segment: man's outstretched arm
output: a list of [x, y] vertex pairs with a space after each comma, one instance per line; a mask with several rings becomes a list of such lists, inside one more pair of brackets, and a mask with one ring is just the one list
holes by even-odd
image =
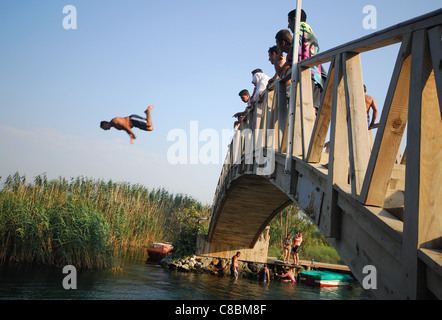
[[133, 144], [135, 139], [136, 139], [136, 137], [132, 131], [129, 127], [124, 127], [124, 129], [129, 135], [131, 139], [131, 144]]

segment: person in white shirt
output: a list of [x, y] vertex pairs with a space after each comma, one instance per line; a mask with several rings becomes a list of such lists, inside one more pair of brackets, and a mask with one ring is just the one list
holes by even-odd
[[270, 77], [263, 73], [261, 69], [256, 69], [252, 71], [252, 83], [253, 83], [255, 87], [251, 98], [253, 103], [254, 103], [258, 102], [262, 93], [266, 88], [269, 80], [270, 80]]

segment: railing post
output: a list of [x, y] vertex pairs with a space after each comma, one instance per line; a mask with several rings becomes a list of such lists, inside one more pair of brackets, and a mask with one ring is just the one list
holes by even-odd
[[333, 59], [330, 65], [325, 86], [325, 91], [322, 97], [321, 104], [314, 126], [308, 152], [306, 159], [307, 162], [319, 163], [321, 159], [323, 151], [327, 136], [328, 130], [330, 126], [331, 119], [332, 99], [334, 75], [334, 68], [335, 60]]
[[360, 54], [354, 53], [344, 53], [342, 62], [345, 88], [345, 98], [348, 117], [347, 121], [348, 125], [348, 141], [349, 151], [351, 187], [352, 194], [356, 199], [361, 191], [362, 185], [369, 159], [370, 149], [368, 135], [368, 125], [366, 119], [366, 112], [363, 85], [362, 66], [361, 68]]
[[294, 116], [296, 100], [296, 93], [298, 81], [298, 66], [299, 44], [299, 40], [302, 0], [297, 0], [296, 16], [295, 25], [295, 30], [293, 38], [294, 43], [293, 48], [293, 63], [292, 68], [290, 96], [289, 109], [289, 116], [287, 134], [287, 146], [285, 166], [285, 172], [290, 173], [291, 171], [293, 143], [294, 121]]
[[360, 196], [360, 202], [367, 205], [382, 207], [384, 204], [396, 157], [408, 119], [408, 109], [410, 74], [410, 60], [411, 62], [410, 41], [411, 37], [408, 33], [404, 38], [400, 49], [398, 55], [391, 81], [383, 109], [376, 137], [371, 154]]
[[304, 161], [307, 159], [307, 155], [310, 142], [312, 137], [313, 129], [315, 121], [315, 117], [313, 97], [311, 77], [311, 68], [301, 68], [300, 73], [300, 90], [299, 88], [301, 105], [300, 108], [300, 116], [302, 148], [302, 157]]
[[334, 71], [333, 88], [331, 112], [330, 141], [330, 148], [328, 170], [328, 177], [325, 204], [322, 209], [325, 214], [326, 227], [324, 229], [326, 237], [333, 238], [340, 238], [340, 214], [337, 208], [337, 193], [334, 187], [336, 185], [342, 188], [347, 185], [348, 169], [348, 159], [349, 155], [348, 150], [347, 115], [346, 113], [345, 96], [344, 80], [342, 68], [342, 56], [337, 54], [334, 64]]
[[411, 57], [410, 86], [408, 115], [406, 168], [403, 241], [404, 288], [402, 292], [405, 299], [419, 299], [426, 298], [426, 289], [425, 266], [418, 256], [419, 249], [423, 248], [432, 249], [438, 249], [442, 246], [441, 233], [441, 225], [442, 221], [440, 210], [442, 204], [440, 195], [442, 172], [442, 154], [440, 147], [442, 132], [442, 126], [440, 108], [438, 104], [435, 74], [435, 70], [439, 69], [439, 56], [436, 60], [437, 65], [432, 65], [431, 53], [435, 55], [436, 51], [430, 52], [426, 30], [418, 30], [413, 33]]

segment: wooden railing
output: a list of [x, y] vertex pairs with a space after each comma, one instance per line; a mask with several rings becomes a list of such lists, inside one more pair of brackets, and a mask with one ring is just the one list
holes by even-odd
[[[217, 187], [214, 202], [215, 211], [220, 197], [225, 194], [232, 177], [240, 172], [264, 175], [272, 180], [272, 162], [275, 154], [316, 166], [322, 165], [327, 175], [327, 183], [324, 192], [327, 196], [328, 205], [333, 206], [336, 192], [346, 193], [356, 202], [365, 206], [384, 208], [397, 217], [403, 223], [398, 230], [402, 236], [402, 251], [398, 254], [402, 257], [407, 276], [406, 285], [411, 296], [417, 292], [418, 257], [438, 261], [440, 277], [440, 254], [442, 247], [441, 183], [442, 179], [442, 42], [442, 9], [427, 14], [337, 47], [300, 62], [292, 72], [298, 72], [298, 81], [292, 84], [292, 102], [295, 107], [291, 118], [289, 112], [290, 101], [286, 95], [286, 82], [292, 78], [290, 73], [272, 85], [252, 112], [243, 120], [230, 145]], [[375, 137], [368, 129], [363, 86], [362, 53], [391, 45], [398, 42], [400, 46]], [[321, 97], [319, 110], [316, 116], [313, 104], [310, 68], [330, 62], [327, 79]], [[399, 157], [401, 144], [407, 126], [406, 151]], [[331, 238], [340, 236], [332, 230], [327, 236]], [[293, 136], [288, 136], [288, 126], [293, 126]], [[291, 166], [286, 164], [285, 172], [290, 174]]]
[[[432, 86], [434, 90], [427, 89], [424, 104], [439, 105], [436, 90], [440, 93], [440, 62], [441, 9], [421, 17], [411, 20], [319, 54], [299, 63], [299, 81], [296, 85], [296, 106], [293, 126], [294, 134], [292, 138], [287, 137], [288, 117], [288, 100], [286, 94], [285, 82], [291, 78], [290, 73], [273, 84], [270, 89], [263, 94], [263, 99], [243, 121], [230, 146], [222, 172], [219, 185], [220, 186], [231, 165], [239, 163], [242, 157], [243, 163], [249, 164], [259, 150], [269, 148], [277, 152], [286, 154], [288, 140], [293, 142], [292, 155], [310, 163], [318, 163], [324, 160], [324, 148], [328, 133], [330, 138], [328, 158], [329, 175], [333, 176], [333, 182], [344, 187], [350, 186], [352, 195], [362, 203], [371, 205], [382, 206], [385, 200], [386, 190], [395, 164], [405, 163], [405, 158], [398, 161], [397, 157], [403, 134], [408, 121], [408, 105], [413, 103], [413, 109], [421, 109], [421, 102], [418, 97], [425, 88]], [[364, 99], [361, 53], [394, 44], [401, 43], [400, 49], [385, 102], [374, 145], [371, 145]], [[320, 108], [316, 118], [313, 106], [312, 89], [310, 79], [310, 67], [330, 62], [327, 80], [322, 94]], [[410, 82], [411, 73], [422, 72], [422, 67], [427, 67], [426, 84]], [[411, 72], [411, 56], [412, 46], [416, 52], [415, 71]], [[406, 140], [417, 140], [418, 136], [412, 135]], [[348, 174], [351, 178], [348, 184]]]

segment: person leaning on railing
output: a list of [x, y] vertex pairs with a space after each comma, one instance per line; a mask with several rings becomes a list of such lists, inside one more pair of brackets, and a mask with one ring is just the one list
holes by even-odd
[[239, 95], [241, 99], [244, 103], [247, 103], [247, 106], [245, 110], [241, 112], [238, 112], [232, 116], [237, 119], [238, 120], [234, 122], [234, 128], [235, 128], [239, 126], [241, 122], [248, 113], [252, 107], [252, 100], [251, 102], [249, 91], [246, 89], [244, 89], [239, 92]]
[[286, 59], [284, 55], [279, 51], [277, 45], [270, 47], [268, 51], [270, 63], [274, 66], [275, 70], [275, 75], [268, 81], [267, 88], [268, 90], [272, 83], [278, 79], [282, 71], [282, 67], [285, 63]]
[[[284, 29], [277, 32], [275, 38], [277, 47], [280, 53], [286, 53], [287, 55], [285, 62], [280, 69], [280, 73], [278, 75], [281, 79], [287, 71], [291, 68], [292, 64], [292, 57], [291, 52], [293, 51], [292, 42], [292, 36], [289, 30]], [[290, 96], [290, 87], [291, 81], [290, 79], [285, 82], [286, 87], [286, 91], [287, 103]], [[289, 61], [290, 58], [290, 63]]]
[[263, 73], [261, 69], [256, 69], [252, 71], [252, 84], [254, 84], [254, 90], [251, 98], [253, 107], [259, 100], [260, 102], [261, 94], [263, 93], [267, 86], [268, 82], [270, 79], [270, 77]]
[[[298, 62], [309, 58], [319, 53], [319, 44], [318, 40], [309, 24], [306, 23], [307, 17], [305, 11], [301, 8], [301, 18], [299, 34], [299, 45]], [[313, 96], [313, 101], [316, 111], [318, 110], [320, 102], [320, 96], [323, 89], [323, 83], [326, 78], [326, 74], [321, 64], [311, 68]], [[296, 14], [296, 9], [288, 12], [288, 27], [294, 35], [295, 30]], [[283, 68], [287, 71], [293, 65], [293, 50], [294, 44], [292, 40], [290, 51], [287, 56], [286, 64]]]

